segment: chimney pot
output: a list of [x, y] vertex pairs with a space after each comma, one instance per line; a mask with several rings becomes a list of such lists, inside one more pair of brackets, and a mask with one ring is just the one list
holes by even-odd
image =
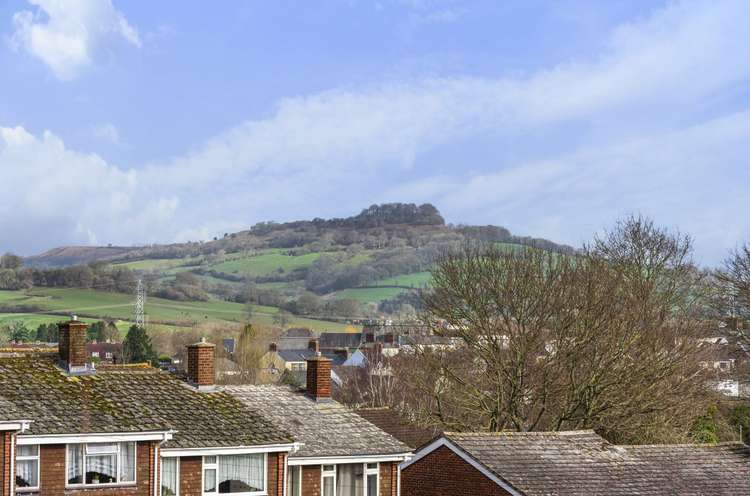
[[269, 352], [277, 352], [278, 348], [276, 343], [274, 342], [273, 342], [269, 344]]
[[308, 349], [316, 353], [320, 351], [320, 347], [319, 340], [317, 339], [311, 339], [308, 344]]

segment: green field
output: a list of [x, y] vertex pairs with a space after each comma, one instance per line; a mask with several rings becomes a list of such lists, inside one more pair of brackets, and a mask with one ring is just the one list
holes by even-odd
[[346, 289], [332, 293], [332, 296], [339, 299], [353, 299], [363, 303], [378, 303], [383, 300], [392, 298], [401, 293], [408, 290], [392, 287], [378, 287], [374, 288], [354, 288]]
[[310, 265], [322, 255], [318, 252], [297, 256], [285, 255], [283, 250], [271, 250], [256, 256], [231, 258], [222, 262], [208, 266], [209, 268], [220, 272], [229, 273], [236, 273], [257, 276], [264, 276], [277, 272], [280, 268], [285, 272], [290, 272], [298, 268], [306, 267]]
[[[133, 295], [90, 290], [55, 288], [36, 288], [27, 292], [13, 291], [0, 291], [0, 302], [6, 307], [21, 305], [38, 307], [40, 311], [33, 314], [22, 314], [17, 312], [0, 314], [0, 319], [11, 320], [19, 320], [20, 315], [26, 315], [21, 320], [38, 323], [59, 321], [61, 317], [48, 315], [53, 312], [62, 316], [75, 314], [88, 318], [110, 318], [123, 320], [125, 327], [132, 318], [134, 303]], [[205, 302], [180, 302], [158, 298], [148, 297], [145, 309], [151, 323], [179, 326], [190, 326], [202, 322], [241, 322], [245, 320], [245, 305], [219, 300], [212, 300]], [[346, 328], [345, 324], [302, 318], [292, 318], [288, 326], [303, 326], [318, 330], [342, 330]], [[274, 315], [279, 312], [276, 307], [254, 306], [252, 323], [272, 325]]]
[[201, 260], [200, 256], [195, 258], [173, 259], [148, 259], [125, 262], [115, 264], [112, 266], [117, 267], [128, 268], [132, 270], [145, 271], [165, 271], [165, 270], [183, 266], [192, 265]]
[[377, 281], [376, 286], [401, 286], [413, 288], [421, 288], [427, 286], [431, 283], [432, 277], [430, 272], [417, 272], [419, 273], [406, 274]]

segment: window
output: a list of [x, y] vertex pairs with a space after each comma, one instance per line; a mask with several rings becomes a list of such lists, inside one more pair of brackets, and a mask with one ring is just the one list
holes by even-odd
[[161, 496], [179, 496], [179, 458], [175, 457], [161, 458]]
[[97, 351], [93, 351], [91, 354], [91, 356], [95, 358], [99, 358], [99, 352]]
[[366, 480], [367, 496], [377, 496], [379, 493], [379, 467], [378, 463], [367, 463], [366, 466]]
[[335, 465], [322, 465], [322, 496], [335, 496], [336, 473], [336, 469]]
[[16, 487], [20, 490], [31, 490], [39, 488], [39, 445], [18, 445], [16, 455]]
[[112, 353], [110, 352], [106, 352], [105, 354], [105, 358], [109, 360], [110, 359], [112, 359]]
[[289, 489], [288, 496], [301, 496], [301, 474], [302, 466], [288, 466], [287, 485]]
[[136, 442], [124, 442], [122, 443], [106, 443], [72, 444], [67, 447], [66, 469], [68, 486], [86, 485], [121, 484], [134, 483], [136, 479]]
[[203, 494], [235, 494], [248, 495], [265, 493], [266, 485], [266, 454], [255, 454], [207, 456], [203, 457]]
[[[327, 465], [322, 466], [321, 478], [322, 496], [377, 496], [379, 489], [379, 463], [351, 464]], [[289, 496], [296, 496], [294, 493]]]

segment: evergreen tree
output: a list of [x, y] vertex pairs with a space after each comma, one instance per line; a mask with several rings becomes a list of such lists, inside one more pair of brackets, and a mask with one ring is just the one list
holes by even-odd
[[127, 335], [123, 343], [123, 348], [124, 358], [126, 363], [135, 363], [152, 362], [157, 358], [152, 346], [151, 340], [144, 328], [134, 325], [132, 325], [128, 331]]

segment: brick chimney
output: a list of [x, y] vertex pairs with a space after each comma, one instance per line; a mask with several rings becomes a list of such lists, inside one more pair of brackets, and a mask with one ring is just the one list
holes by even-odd
[[85, 372], [90, 370], [87, 364], [86, 344], [87, 332], [87, 324], [78, 320], [74, 314], [70, 321], [58, 324], [59, 335], [58, 346], [60, 361], [62, 366], [69, 372]]
[[205, 338], [201, 338], [201, 341], [187, 346], [187, 374], [189, 382], [201, 389], [206, 388], [210, 388], [215, 385], [215, 345], [210, 343], [206, 342]]
[[318, 350], [315, 356], [307, 360], [307, 384], [306, 389], [308, 396], [317, 401], [330, 401], [332, 396], [331, 375], [331, 369], [332, 361], [322, 356]]
[[308, 349], [312, 351], [317, 353], [320, 352], [320, 344], [318, 339], [310, 339], [308, 345]]

